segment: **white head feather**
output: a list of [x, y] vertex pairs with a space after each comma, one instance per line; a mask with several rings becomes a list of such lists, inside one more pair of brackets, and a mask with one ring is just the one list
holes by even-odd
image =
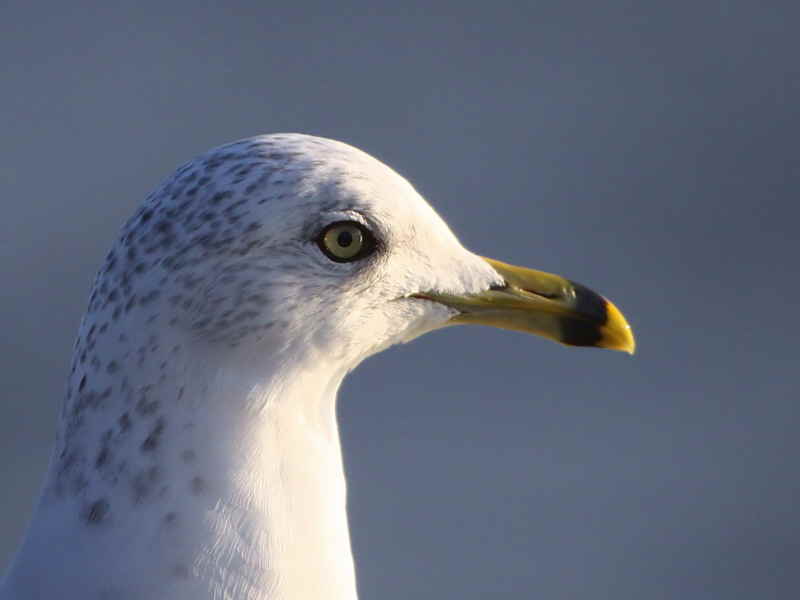
[[[56, 448], [40, 503], [24, 544], [9, 573], [0, 598], [161, 598], [354, 599], [355, 587], [345, 511], [345, 488], [335, 416], [335, 394], [344, 375], [369, 355], [443, 325], [455, 312], [441, 304], [408, 298], [415, 293], [432, 290], [459, 295], [476, 293], [504, 281], [486, 261], [464, 249], [442, 220], [405, 179], [369, 155], [340, 142], [297, 134], [259, 136], [222, 146], [186, 164], [152, 194], [125, 227], [97, 277], [78, 340]], [[375, 251], [353, 262], [335, 262], [320, 248], [320, 235], [330, 224], [345, 221], [361, 224], [375, 241]]]

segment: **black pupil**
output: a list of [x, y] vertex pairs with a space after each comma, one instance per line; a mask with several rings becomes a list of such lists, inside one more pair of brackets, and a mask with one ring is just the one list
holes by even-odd
[[347, 247], [351, 245], [353, 241], [353, 234], [349, 231], [343, 231], [338, 234], [337, 238], [337, 242], [340, 247]]

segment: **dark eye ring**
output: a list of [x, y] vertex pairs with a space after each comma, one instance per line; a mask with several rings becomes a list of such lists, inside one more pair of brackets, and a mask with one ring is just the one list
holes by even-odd
[[328, 225], [319, 234], [316, 241], [322, 252], [330, 259], [336, 262], [349, 262], [362, 259], [372, 253], [376, 247], [376, 241], [369, 229], [362, 224], [354, 221], [339, 221]]

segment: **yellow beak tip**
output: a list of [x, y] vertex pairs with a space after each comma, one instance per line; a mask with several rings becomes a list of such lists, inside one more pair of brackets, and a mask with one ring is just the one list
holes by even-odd
[[635, 339], [631, 328], [622, 314], [614, 304], [606, 299], [607, 304], [606, 308], [608, 316], [607, 321], [602, 330], [603, 334], [603, 338], [600, 346], [609, 349], [622, 351], [632, 355], [635, 353], [636, 347]]

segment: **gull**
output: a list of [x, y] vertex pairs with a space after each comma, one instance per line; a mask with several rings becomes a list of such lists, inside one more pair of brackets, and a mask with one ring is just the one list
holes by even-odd
[[133, 600], [354, 600], [358, 596], [346, 514], [346, 485], [335, 409], [337, 392], [345, 375], [371, 354], [453, 324], [481, 324], [535, 334], [567, 345], [599, 347], [634, 352], [632, 329], [614, 304], [587, 288], [562, 277], [481, 257], [464, 248], [442, 219], [403, 177], [370, 155], [342, 142], [301, 134], [273, 134], [249, 138], [218, 147], [183, 165], [148, 197], [122, 230], [96, 277], [76, 342], [53, 455], [29, 528], [0, 589], [0, 599]]

